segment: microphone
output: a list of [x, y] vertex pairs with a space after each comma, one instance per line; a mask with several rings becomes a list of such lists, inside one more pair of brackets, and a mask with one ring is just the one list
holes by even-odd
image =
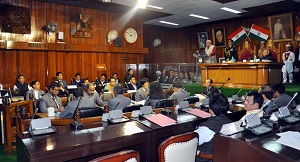
[[242, 90], [242, 87], [241, 89], [233, 96], [237, 96]]
[[225, 83], [231, 79], [229, 78], [221, 85], [222, 86], [218, 89], [221, 90]]
[[119, 100], [118, 100], [116, 105], [113, 107], [111, 111], [115, 109], [119, 104], [120, 103]]
[[49, 89], [46, 87], [44, 88], [46, 89], [48, 93], [50, 93]]
[[[79, 107], [79, 106], [81, 102], [82, 96], [81, 96], [79, 100], [75, 110], [73, 114], [74, 116], [74, 122], [70, 123], [70, 127], [73, 128], [75, 128], [77, 130], [78, 129], [82, 129], [82, 124], [79, 120], [78, 122], [77, 113], [79, 110], [80, 112]], [[80, 114], [78, 117], [80, 118]]]
[[[249, 120], [246, 120], [245, 118], [246, 124], [246, 128], [247, 126], [253, 118], [253, 117], [257, 115], [262, 111], [264, 110], [262, 109], [260, 109], [260, 110], [252, 115]], [[242, 126], [243, 121], [241, 124]]]
[[128, 84], [125, 82], [126, 87], [129, 89]]
[[29, 126], [29, 131], [33, 129], [32, 128], [31, 123], [38, 110], [38, 108], [36, 108], [34, 113], [30, 121]]
[[293, 96], [291, 100], [289, 102], [286, 107], [288, 107], [298, 94], [298, 92], [296, 92]]
[[167, 99], [164, 93], [163, 95], [165, 99], [163, 100], [162, 101], [164, 105], [164, 110], [161, 111], [161, 113], [167, 115], [171, 114], [171, 111], [170, 110], [166, 108], [166, 103]]

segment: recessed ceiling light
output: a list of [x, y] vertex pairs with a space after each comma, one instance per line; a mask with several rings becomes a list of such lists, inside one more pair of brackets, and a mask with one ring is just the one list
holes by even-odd
[[137, 0], [136, 2], [136, 6], [139, 8], [145, 9], [147, 5], [148, 1], [149, 0]]
[[164, 9], [162, 7], [151, 5], [147, 5], [147, 7], [161, 10]]
[[158, 21], [161, 23], [172, 25], [176, 26], [180, 24], [178, 24], [174, 23], [165, 21]]
[[224, 8], [220, 8], [223, 10], [234, 13], [238, 14], [242, 12], [236, 10], [225, 7], [222, 7]]
[[207, 17], [194, 14], [190, 14], [189, 16], [203, 19], [210, 19]]

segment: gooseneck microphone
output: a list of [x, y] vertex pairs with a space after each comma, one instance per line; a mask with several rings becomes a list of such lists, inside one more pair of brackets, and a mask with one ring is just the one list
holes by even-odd
[[230, 80], [230, 76], [221, 86], [219, 89], [220, 91], [224, 85]]
[[113, 107], [111, 111], [113, 110], [119, 105], [120, 101], [118, 100], [116, 105]]

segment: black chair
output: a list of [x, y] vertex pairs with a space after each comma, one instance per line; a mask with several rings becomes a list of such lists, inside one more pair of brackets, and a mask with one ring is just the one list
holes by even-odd
[[136, 92], [132, 92], [131, 94], [130, 92], [130, 99], [134, 101], [135, 101], [135, 98]]
[[[85, 118], [98, 116], [102, 116], [103, 114], [103, 109], [99, 107], [82, 107], [84, 108], [80, 108], [80, 118]], [[75, 116], [75, 113], [74, 114]]]
[[130, 105], [126, 106], [123, 110], [124, 114], [126, 112], [131, 112], [136, 110], [140, 110], [140, 107], [144, 106], [140, 104], [137, 105]]
[[197, 102], [199, 102], [199, 98], [197, 97], [193, 97], [195, 96], [191, 97], [188, 97], [184, 99], [184, 101], [188, 101], [190, 103], [188, 104], [193, 104]]
[[173, 99], [162, 99], [164, 100], [159, 100], [156, 104], [155, 108], [160, 108], [169, 107], [173, 107], [174, 106], [173, 103]]
[[234, 122], [239, 121], [242, 117], [246, 115], [246, 110], [241, 110], [243, 111], [232, 112], [234, 113], [228, 113], [227, 116], [230, 120]]

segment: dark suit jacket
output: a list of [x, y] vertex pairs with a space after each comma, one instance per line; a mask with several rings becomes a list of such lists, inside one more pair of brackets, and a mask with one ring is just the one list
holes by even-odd
[[208, 93], [211, 94], [219, 93], [219, 90], [215, 88], [212, 86], [209, 88], [209, 91], [206, 87], [204, 88], [202, 93], [205, 95], [208, 95]]
[[[153, 81], [160, 81], [158, 82], [163, 83], [163, 77], [161, 76], [154, 75], [156, 76], [153, 78]], [[159, 77], [159, 78], [158, 79], [158, 77]]]
[[83, 85], [83, 80], [81, 78], [79, 82], [78, 82], [74, 79], [73, 79], [71, 84], [76, 85], [78, 86], [76, 87], [82, 87]]
[[57, 96], [60, 97], [65, 97], [69, 96], [69, 93], [67, 89], [65, 88], [67, 88], [67, 84], [66, 80], [60, 80], [62, 81], [56, 80], [54, 80], [58, 82], [58, 84], [64, 88], [64, 91], [60, 90]]
[[300, 68], [299, 53], [300, 51], [299, 52], [300, 48], [296, 48], [295, 53], [295, 57], [294, 66], [298, 66], [296, 67]]
[[[237, 51], [235, 47], [236, 46], [231, 46], [233, 47], [226, 47], [224, 53], [225, 51], [225, 60], [231, 61], [231, 60], [233, 56], [236, 61], [238, 60], [237, 55]], [[229, 52], [229, 55], [226, 54], [226, 52]]]
[[128, 86], [128, 90], [137, 90], [140, 88], [136, 85], [135, 84], [136, 88], [136, 89], [133, 88], [135, 87], [131, 84], [127, 84]]

